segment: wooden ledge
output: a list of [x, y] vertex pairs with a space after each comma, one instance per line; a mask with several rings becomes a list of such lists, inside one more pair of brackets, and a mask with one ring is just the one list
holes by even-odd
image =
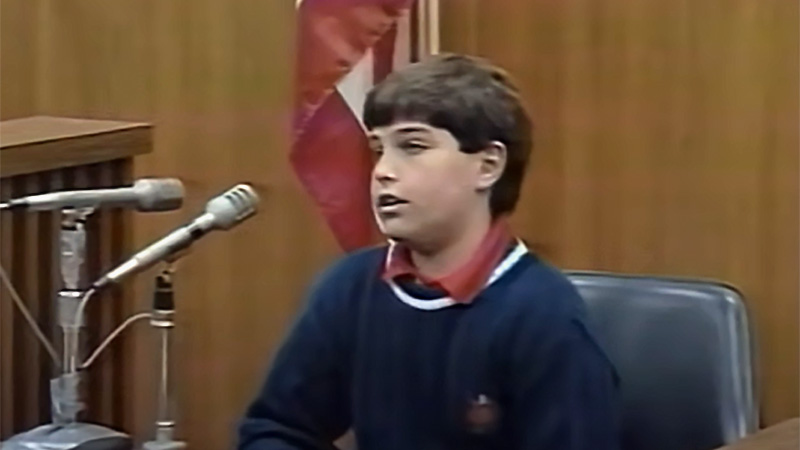
[[36, 116], [10, 120], [0, 121], [0, 174], [1, 178], [62, 168], [127, 158], [150, 152], [152, 147], [152, 128], [150, 124], [142, 123], [43, 116]]

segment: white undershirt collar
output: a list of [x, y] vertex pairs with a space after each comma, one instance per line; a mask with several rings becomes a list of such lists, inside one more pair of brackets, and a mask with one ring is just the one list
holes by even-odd
[[[397, 298], [404, 303], [417, 309], [431, 311], [446, 308], [458, 304], [454, 299], [448, 296], [434, 299], [421, 299], [413, 296], [405, 291], [392, 280], [388, 280], [387, 283]], [[528, 253], [528, 247], [519, 239], [517, 244], [513, 250], [499, 263], [490, 276], [484, 288], [487, 287], [496, 281], [519, 261], [521, 257]], [[390, 256], [395, 247], [394, 243], [390, 243], [388, 251]]]

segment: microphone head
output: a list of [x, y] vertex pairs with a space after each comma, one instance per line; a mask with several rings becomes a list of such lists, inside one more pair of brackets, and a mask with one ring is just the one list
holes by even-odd
[[184, 195], [184, 187], [181, 181], [175, 178], [148, 178], [138, 180], [132, 185], [137, 197], [137, 210], [142, 212], [155, 211], [168, 211], [178, 209], [182, 206]]
[[214, 227], [221, 229], [228, 229], [250, 217], [256, 213], [259, 201], [259, 197], [253, 188], [246, 184], [239, 184], [209, 201], [206, 206], [206, 213], [211, 214], [214, 218]]

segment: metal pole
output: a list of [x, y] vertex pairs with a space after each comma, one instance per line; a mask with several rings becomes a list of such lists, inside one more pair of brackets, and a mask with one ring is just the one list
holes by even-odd
[[148, 450], [174, 450], [186, 448], [186, 442], [173, 440], [175, 424], [172, 396], [172, 383], [170, 365], [170, 359], [175, 309], [172, 279], [172, 270], [169, 266], [160, 274], [156, 278], [153, 308], [154, 309], [151, 324], [158, 332], [160, 354], [159, 363], [159, 380], [156, 419], [155, 424], [156, 428], [154, 440], [145, 443], [143, 449]]
[[53, 408], [53, 421], [60, 424], [74, 423], [83, 407], [80, 397], [80, 377], [77, 370], [80, 357], [80, 330], [84, 323], [83, 317], [76, 317], [78, 306], [83, 296], [80, 286], [83, 280], [83, 266], [86, 250], [86, 236], [85, 225], [86, 217], [94, 211], [90, 209], [68, 209], [63, 211], [60, 232], [60, 264], [62, 283], [62, 288], [58, 293], [57, 304], [59, 325], [62, 329], [63, 343], [61, 376], [51, 381], [51, 397]]

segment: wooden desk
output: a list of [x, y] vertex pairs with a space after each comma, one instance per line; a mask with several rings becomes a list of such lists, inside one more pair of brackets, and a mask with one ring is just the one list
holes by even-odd
[[14, 176], [37, 173], [60, 169], [106, 163], [110, 161], [130, 159], [134, 156], [150, 152], [152, 145], [152, 128], [149, 124], [102, 120], [93, 120], [59, 117], [35, 116], [0, 122], [0, 176], [5, 179]]
[[[0, 122], [0, 199], [68, 189], [86, 189], [122, 186], [131, 183], [133, 157], [150, 152], [152, 145], [152, 128], [149, 124], [70, 118], [38, 116]], [[61, 288], [57, 264], [59, 215], [52, 212], [29, 213], [3, 211], [0, 215], [0, 262], [7, 271], [14, 285], [43, 330], [59, 348], [60, 333], [56, 326], [55, 293]], [[0, 440], [49, 420], [49, 380], [56, 369], [16, 309], [7, 298], [7, 291], [0, 287]], [[87, 419], [121, 427], [125, 419], [121, 400], [126, 391], [122, 374], [129, 373], [128, 361], [120, 351], [125, 340], [124, 336], [108, 356], [101, 358], [87, 376], [91, 388], [87, 396]], [[102, 268], [110, 267], [131, 253], [131, 229], [130, 212], [122, 210], [102, 210], [93, 214], [87, 222], [88, 240], [85, 266], [88, 280], [96, 278]], [[132, 301], [126, 291], [114, 288], [89, 304], [85, 348], [93, 348], [130, 312]]]
[[795, 418], [765, 429], [734, 444], [723, 447], [718, 450], [797, 450], [800, 446], [800, 419]]

